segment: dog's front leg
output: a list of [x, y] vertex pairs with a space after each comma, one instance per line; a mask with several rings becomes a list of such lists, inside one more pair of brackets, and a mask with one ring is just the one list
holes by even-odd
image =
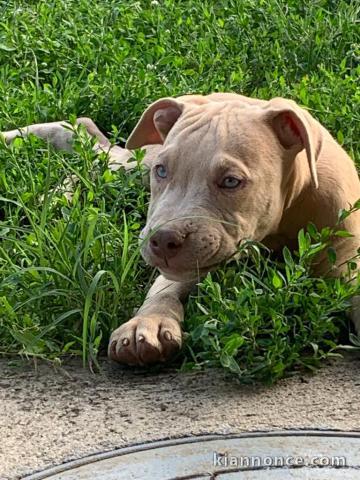
[[149, 292], [144, 303], [137, 313], [134, 318], [122, 325], [113, 332], [110, 339], [108, 352], [110, 358], [121, 363], [132, 365], [143, 365], [167, 360], [182, 347], [182, 338], [181, 324], [184, 317], [184, 310], [182, 302], [186, 297], [194, 284], [193, 282], [183, 283], [170, 281], [159, 275]]

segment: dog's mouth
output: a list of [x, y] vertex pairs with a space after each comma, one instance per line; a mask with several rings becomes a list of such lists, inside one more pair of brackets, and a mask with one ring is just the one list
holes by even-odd
[[202, 257], [197, 258], [196, 251], [202, 249], [195, 243], [178, 254], [167, 257], [166, 255], [160, 256], [153, 253], [148, 243], [144, 244], [141, 250], [142, 255], [147, 264], [153, 267], [158, 268], [161, 274], [167, 279], [175, 281], [196, 281], [203, 277], [209, 272], [218, 268], [228, 260], [232, 258], [236, 252], [236, 248], [232, 244], [231, 246], [220, 238], [212, 248], [207, 250]]
[[160, 265], [152, 265], [157, 267], [162, 275], [169, 280], [186, 282], [191, 281], [199, 281], [206, 276], [207, 273], [212, 272], [223, 266], [228, 262], [230, 262], [240, 257], [241, 253], [237, 247], [232, 253], [227, 256], [223, 258], [218, 258], [203, 265], [199, 264], [188, 268], [171, 266], [168, 261], [164, 262]]
[[219, 260], [202, 265], [198, 262], [194, 262], [191, 267], [175, 265], [169, 260], [165, 258], [147, 258], [146, 260], [149, 265], [159, 269], [160, 273], [166, 278], [170, 280], [177, 281], [196, 281], [205, 276], [207, 273], [216, 269], [224, 263], [227, 259]]

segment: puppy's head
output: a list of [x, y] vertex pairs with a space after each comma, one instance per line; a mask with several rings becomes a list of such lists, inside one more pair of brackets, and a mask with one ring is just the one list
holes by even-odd
[[159, 100], [151, 105], [145, 112], [129, 138], [126, 146], [130, 149], [152, 144], [163, 144], [151, 168], [151, 199], [146, 226], [142, 233], [143, 242], [142, 253], [148, 263], [159, 268], [165, 277], [178, 281], [185, 281], [197, 278], [233, 255], [241, 241], [248, 239], [260, 241], [269, 235], [275, 233], [281, 219], [289, 185], [293, 180], [294, 160], [298, 153], [304, 149], [304, 169], [317, 187], [315, 160], [315, 127], [311, 123], [311, 117], [292, 102], [276, 98], [263, 106], [250, 105], [239, 100], [210, 102], [205, 100], [194, 103], [168, 98]]

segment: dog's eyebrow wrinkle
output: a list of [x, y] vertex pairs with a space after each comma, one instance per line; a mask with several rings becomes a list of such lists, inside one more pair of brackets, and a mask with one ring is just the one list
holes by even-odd
[[188, 112], [182, 117], [181, 116], [181, 121], [180, 121], [182, 124], [185, 123], [185, 127], [182, 128], [186, 128], [193, 125], [195, 123], [200, 119], [203, 118], [202, 112], [196, 109], [196, 110]]
[[220, 121], [219, 116], [218, 118], [214, 118], [214, 135], [217, 141], [218, 141], [219, 135], [219, 123]]
[[198, 108], [196, 108], [185, 112], [182, 117], [185, 119], [190, 119], [191, 121], [194, 117], [198, 116], [201, 116], [202, 111]]
[[229, 120], [228, 116], [225, 116], [225, 123], [224, 121], [224, 117], [219, 115], [214, 119], [216, 121], [214, 133], [215, 138], [217, 143], [224, 145], [226, 145], [228, 141], [229, 125]]
[[192, 127], [194, 128], [192, 128], [190, 133], [192, 133], [192, 134], [201, 129], [204, 127], [206, 127], [207, 123], [204, 123], [199, 121]]
[[208, 133], [211, 127], [211, 122], [207, 122], [207, 124], [206, 124], [208, 128], [207, 129], [205, 133], [204, 131], [204, 139], [205, 137]]
[[[183, 126], [181, 130], [178, 134], [179, 137], [186, 137], [198, 131], [203, 128], [207, 128], [207, 129], [201, 137], [201, 141], [205, 137], [209, 130], [211, 126], [211, 120], [203, 117], [205, 116], [199, 115], [198, 119], [196, 119], [193, 121], [185, 122], [188, 123], [184, 126]], [[187, 117], [184, 121], [189, 120]]]
[[230, 121], [229, 116], [224, 117], [226, 118], [226, 133], [228, 136], [228, 134], [230, 130]]

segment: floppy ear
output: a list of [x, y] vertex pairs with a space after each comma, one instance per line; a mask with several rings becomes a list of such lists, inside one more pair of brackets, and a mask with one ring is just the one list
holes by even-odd
[[320, 126], [311, 115], [301, 108], [293, 101], [279, 98], [275, 98], [269, 102], [267, 115], [267, 119], [270, 123], [282, 146], [286, 149], [293, 149], [297, 153], [303, 149], [305, 149], [312, 180], [314, 187], [318, 189], [318, 180], [316, 166], [316, 161], [321, 148], [322, 138]]
[[127, 149], [133, 149], [141, 147], [145, 145], [158, 144], [162, 144], [169, 132], [180, 116], [183, 111], [184, 105], [171, 98], [165, 98], [157, 101], [150, 105], [141, 117], [127, 141], [126, 146]]

